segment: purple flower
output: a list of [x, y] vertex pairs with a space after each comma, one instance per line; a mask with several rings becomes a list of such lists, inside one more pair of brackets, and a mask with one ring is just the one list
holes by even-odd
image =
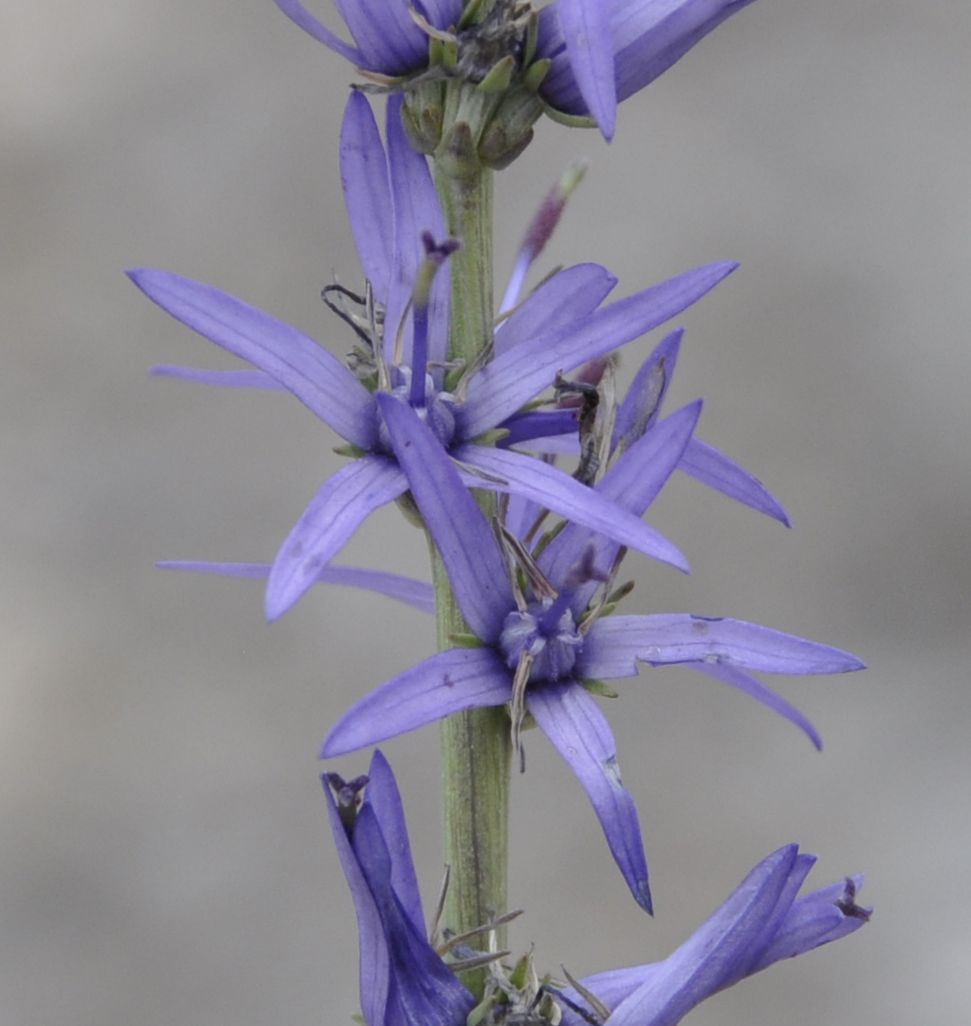
[[425, 159], [412, 151], [403, 135], [398, 97], [388, 104], [387, 154], [365, 98], [350, 95], [341, 140], [342, 171], [348, 207], [362, 263], [376, 302], [366, 301], [362, 317], [347, 317], [367, 343], [356, 375], [299, 331], [219, 290], [160, 270], [130, 271], [134, 283], [163, 309], [219, 346], [253, 364], [262, 375], [228, 380], [222, 372], [175, 372], [222, 384], [258, 384], [269, 379], [293, 394], [348, 442], [356, 458], [324, 483], [282, 545], [270, 572], [266, 595], [266, 616], [274, 620], [295, 604], [371, 511], [400, 497], [410, 487], [379, 398], [391, 394], [407, 398], [460, 469], [465, 486], [519, 495], [647, 554], [686, 570], [682, 553], [647, 524], [556, 469], [523, 454], [474, 444], [549, 386], [559, 372], [609, 352], [661, 324], [696, 301], [735, 268], [726, 262], [697, 269], [599, 309], [599, 304], [615, 282], [599, 266], [584, 265], [561, 272], [524, 302], [497, 332], [493, 357], [480, 367], [460, 370], [457, 383], [446, 387], [444, 366], [448, 325], [448, 291], [441, 272], [430, 286], [431, 273], [447, 259], [448, 247], [431, 241], [445, 234]]
[[797, 898], [797, 893], [815, 861], [815, 855], [799, 854], [797, 845], [788, 845], [769, 855], [754, 868], [722, 906], [692, 936], [664, 961], [600, 973], [580, 981], [581, 988], [611, 1012], [604, 1020], [581, 993], [572, 988], [559, 992], [563, 1026], [585, 1026], [602, 1021], [605, 1026], [674, 1026], [701, 1001], [784, 958], [790, 958], [853, 933], [870, 918], [870, 910], [856, 905], [855, 896], [863, 881], [857, 876]]
[[[780, 960], [793, 957], [853, 933], [870, 918], [870, 910], [855, 903], [863, 878], [854, 877], [799, 897], [799, 891], [815, 861], [815, 856], [799, 853], [796, 845], [787, 845], [762, 860], [717, 911], [685, 942], [664, 961], [597, 973], [579, 981], [579, 988], [546, 989], [561, 1008], [563, 1026], [673, 1026], [701, 1001]], [[426, 938], [420, 898], [400, 796], [390, 767], [380, 751], [374, 752], [367, 776], [346, 782], [334, 773], [323, 776], [330, 823], [340, 862], [352, 894], [359, 930], [361, 1007], [366, 1026], [463, 1026], [476, 1001]]]
[[428, 59], [428, 35], [414, 20], [410, 12], [415, 10], [434, 27], [444, 29], [457, 22], [463, 7], [463, 0], [335, 0], [335, 4], [356, 45], [349, 45], [329, 30], [297, 0], [273, 0], [283, 13], [310, 35], [363, 70], [391, 76], [403, 75], [425, 66]]
[[[857, 669], [863, 664], [845, 652], [750, 623], [691, 615], [607, 616], [609, 605], [592, 601], [616, 558], [617, 543], [573, 523], [566, 526], [510, 581], [507, 564], [483, 516], [432, 431], [401, 398], [379, 394], [378, 399], [400, 465], [444, 563], [462, 613], [481, 645], [442, 651], [381, 686], [352, 707], [331, 730], [322, 747], [321, 757], [333, 757], [376, 743], [468, 708], [509, 705], [515, 737], [527, 711], [578, 777], [595, 810], [613, 856], [637, 902], [650, 910], [646, 863], [634, 802], [622, 783], [612, 732], [586, 687], [592, 682], [635, 675], [639, 661], [655, 666], [684, 663], [748, 693], [816, 735], [800, 715], [751, 676], [748, 671], [797, 674], [837, 673]], [[694, 402], [633, 441], [596, 487], [602, 497], [638, 516], [649, 505], [683, 455], [701, 408]]]
[[552, 64], [541, 86], [541, 93], [552, 107], [565, 113], [592, 116], [608, 141], [614, 134], [617, 102], [639, 91], [669, 68], [710, 31], [753, 0], [558, 0], [541, 12], [538, 57], [552, 59]]
[[361, 1007], [367, 1026], [463, 1026], [476, 1001], [426, 939], [418, 888], [400, 796], [390, 767], [379, 751], [374, 752], [368, 775], [346, 783], [335, 774], [325, 774], [323, 780], [331, 827], [341, 864], [351, 891], [359, 926]]

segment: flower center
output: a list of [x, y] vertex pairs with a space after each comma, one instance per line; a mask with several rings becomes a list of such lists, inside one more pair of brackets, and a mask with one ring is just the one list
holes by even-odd
[[[443, 391], [436, 391], [430, 374], [425, 374], [425, 398], [422, 404], [411, 404], [418, 415], [431, 429], [447, 451], [450, 447], [454, 438], [456, 426], [455, 409], [457, 401], [451, 393]], [[400, 368], [393, 372], [398, 379], [390, 394], [404, 402], [409, 403], [411, 384], [411, 368]], [[378, 441], [380, 450], [388, 454], [393, 454], [390, 437], [384, 419], [380, 418], [378, 429]]]
[[512, 611], [505, 619], [499, 641], [499, 646], [508, 666], [515, 669], [524, 655], [533, 658], [528, 682], [550, 681], [554, 682], [569, 676], [573, 669], [583, 639], [576, 627], [573, 613], [566, 607], [559, 615], [549, 616], [555, 602], [547, 601], [530, 603], [526, 611]]

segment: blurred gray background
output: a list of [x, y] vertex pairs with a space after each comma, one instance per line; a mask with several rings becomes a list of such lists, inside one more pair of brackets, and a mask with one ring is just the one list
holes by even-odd
[[[288, 396], [231, 394], [147, 377], [157, 361], [226, 366], [219, 352], [153, 308], [121, 275], [125, 266], [158, 265], [216, 284], [290, 321], [341, 353], [348, 340], [317, 298], [333, 270], [352, 282], [358, 273], [340, 196], [335, 143], [350, 69], [287, 22], [268, 0], [96, 0], [93, 4], [7, 5], [0, 17], [0, 275], [6, 358], [3, 374], [0, 785], [0, 1009], [11, 1026], [344, 1024], [358, 1007], [352, 910], [325, 825], [315, 752], [327, 728], [353, 697], [428, 654], [432, 624], [381, 599], [320, 588], [279, 624], [264, 625], [259, 585], [158, 572], [156, 558], [269, 559], [318, 484], [338, 465], [331, 434]], [[739, 615], [852, 649], [870, 664], [866, 674], [779, 682], [824, 734], [822, 755], [787, 724], [726, 689], [679, 671], [643, 672], [608, 709], [644, 827], [658, 914], [653, 922], [632, 906], [578, 786], [540, 737], [528, 736], [528, 774], [515, 780], [512, 902], [530, 910], [512, 934], [518, 948], [535, 941], [539, 965], [585, 973], [662, 956], [692, 930], [762, 855], [791, 839], [820, 854], [817, 885], [862, 869], [876, 918], [851, 940], [778, 967], [695, 1011], [693, 1026], [966, 1024], [971, 1004], [967, 681], [971, 448], [969, 436], [969, 6], [956, 0], [763, 0], [727, 23], [664, 78], [623, 106], [615, 144], [545, 123], [527, 157], [498, 178], [497, 258], [502, 278], [528, 216], [569, 158], [586, 155], [592, 168], [543, 264], [591, 259], [610, 265], [626, 293], [710, 259], [740, 259], [743, 268], [690, 313], [673, 400], [707, 399], [700, 433], [762, 476], [792, 513], [792, 532], [678, 478], [663, 495], [653, 521], [691, 556], [691, 579], [638, 560], [634, 609]], [[436, 731], [431, 729], [385, 745], [403, 786], [428, 904], [439, 880]], [[423, 545], [390, 511], [372, 519], [341, 560], [424, 574]], [[651, 337], [630, 346], [627, 369], [655, 343]], [[365, 755], [334, 768], [360, 773]]]

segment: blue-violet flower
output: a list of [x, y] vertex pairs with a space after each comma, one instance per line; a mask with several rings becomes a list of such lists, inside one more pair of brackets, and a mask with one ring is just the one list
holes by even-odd
[[[562, 1026], [673, 1026], [703, 1000], [782, 959], [794, 957], [853, 933], [869, 920], [871, 911], [855, 902], [863, 881], [859, 875], [801, 896], [797, 895], [816, 859], [793, 845], [784, 846], [761, 861], [714, 914], [664, 961], [601, 972], [581, 979], [578, 988], [543, 986], [559, 1007]], [[426, 937], [421, 902], [400, 795], [391, 769], [381, 752], [375, 750], [367, 775], [347, 782], [330, 772], [323, 777], [331, 830], [354, 903], [359, 930], [361, 1008], [366, 1026], [463, 1026], [476, 1001], [455, 976], [456, 965], [446, 963]]]
[[[686, 570], [686, 562], [675, 546], [644, 522], [557, 469], [521, 453], [475, 444], [555, 381], [557, 373], [603, 355], [663, 323], [696, 301], [734, 269], [735, 264], [719, 263], [696, 269], [599, 309], [599, 304], [615, 281], [597, 265], [581, 265], [560, 273], [524, 301], [496, 334], [493, 356], [481, 366], [467, 368], [452, 392], [445, 387], [449, 296], [440, 272], [429, 286], [430, 271], [446, 263], [450, 245], [432, 241], [445, 235], [443, 220], [425, 160], [409, 148], [400, 123], [400, 96], [389, 99], [386, 153], [367, 100], [355, 92], [349, 99], [341, 140], [342, 174], [354, 235], [375, 302], [365, 306], [374, 374], [362, 380], [319, 345], [295, 329], [221, 291], [168, 272], [144, 269], [129, 272], [136, 285], [163, 309], [216, 344], [259, 368], [228, 382], [225, 372], [170, 371], [223, 384], [260, 384], [269, 379], [289, 391], [346, 440], [357, 457], [322, 486], [283, 543], [268, 577], [266, 615], [273, 620], [287, 611], [318, 578], [319, 573], [373, 510], [398, 498], [410, 487], [378, 398], [391, 394], [403, 397], [431, 427], [441, 450], [455, 461], [466, 487], [516, 494], [656, 558]], [[383, 310], [384, 333], [378, 331], [378, 306]]]
[[[802, 725], [796, 714], [746, 671], [810, 674], [847, 672], [863, 666], [855, 657], [836, 649], [747, 622], [682, 614], [611, 616], [608, 603], [590, 604], [600, 582], [609, 581], [617, 544], [573, 523], [557, 533], [525, 570], [526, 585], [510, 579], [507, 562], [482, 514], [428, 425], [399, 397], [379, 393], [377, 400], [389, 429], [395, 453], [446, 568], [457, 602], [480, 647], [458, 647], [439, 653], [375, 689], [342, 716], [323, 743], [321, 757], [336, 756], [382, 741], [467, 708], [510, 705], [515, 740], [527, 711], [580, 780], [594, 808], [614, 858], [638, 904], [650, 910], [647, 866], [634, 802], [622, 782], [610, 727], [586, 688], [589, 683], [636, 675], [638, 661], [655, 666], [684, 663], [746, 692]], [[634, 440], [597, 485], [597, 492], [634, 515], [647, 508], [681, 458], [701, 409], [696, 401]]]

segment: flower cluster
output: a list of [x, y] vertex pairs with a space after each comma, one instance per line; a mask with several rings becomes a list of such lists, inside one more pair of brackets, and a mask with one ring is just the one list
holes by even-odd
[[[640, 91], [667, 70], [717, 26], [753, 0], [555, 0], [532, 15], [523, 14], [531, 5], [513, 0], [495, 0], [495, 4], [520, 31], [492, 32], [485, 47], [467, 11], [489, 5], [471, 2], [464, 10], [461, 0], [384, 0], [380, 4], [353, 0], [334, 0], [354, 42], [350, 45], [325, 26], [298, 0], [274, 0], [278, 7], [302, 29], [373, 79], [406, 81], [438, 67], [440, 74], [471, 74], [477, 81], [508, 59], [523, 65], [524, 79], [534, 82], [549, 114], [561, 120], [570, 116], [593, 119], [609, 141], [615, 134], [617, 103]], [[485, 64], [443, 60], [435, 42], [453, 39], [460, 54], [463, 46], [488, 53]]]
[[[604, 971], [565, 984], [546, 978], [521, 990], [496, 966], [484, 1001], [495, 1021], [513, 1021], [511, 1013], [533, 1012], [530, 1023], [560, 1022], [567, 1026], [673, 1026], [701, 1001], [780, 960], [794, 957], [853, 933], [869, 920], [870, 910], [855, 903], [862, 879], [856, 876], [800, 896], [800, 890], [816, 859], [791, 843], [760, 860], [723, 904], [679, 947], [663, 961]], [[437, 945], [427, 937], [401, 801], [391, 769], [380, 751], [374, 752], [368, 774], [347, 783], [332, 773], [323, 778], [333, 836], [358, 916], [361, 963], [360, 1001], [367, 1026], [465, 1026], [476, 1003], [472, 995], [456, 978], [466, 963], [448, 953], [463, 950], [453, 941]], [[544, 1007], [542, 998], [552, 998], [552, 1016]]]
[[[344, 362], [295, 328], [211, 286], [162, 270], [132, 270], [131, 279], [157, 306], [248, 365], [229, 372], [163, 365], [155, 373], [213, 386], [288, 391], [339, 436], [347, 463], [317, 489], [270, 563], [168, 562], [163, 566], [265, 580], [266, 618], [278, 619], [317, 582], [367, 588], [438, 615], [441, 651], [370, 691], [355, 695], [322, 744], [321, 759], [337, 758], [446, 718], [495, 709], [490, 728], [525, 769], [524, 734], [537, 727], [567, 764], [588, 797], [613, 859], [639, 908], [653, 911], [638, 809], [622, 780], [613, 735], [596, 697], [617, 697], [608, 682], [677, 663], [738, 690], [785, 718], [821, 748], [815, 726], [755, 675], [835, 675], [863, 667], [845, 651], [743, 620], [685, 612], [617, 612], [634, 587], [618, 576], [629, 549], [687, 573], [686, 556], [643, 518], [676, 470], [788, 527], [785, 509], [754, 475], [696, 435], [703, 402], [663, 411], [684, 333], [677, 327], [660, 340], [618, 399], [613, 370], [620, 349], [683, 313], [736, 269], [727, 261], [695, 268], [618, 300], [609, 300], [617, 279], [592, 262], [555, 270], [531, 291], [524, 287], [582, 173], [574, 166], [547, 197], [527, 230], [500, 305], [471, 327], [456, 312], [465, 287], [492, 273], [465, 250], [461, 231], [484, 177], [518, 155], [543, 107], [560, 120], [595, 121], [608, 139], [614, 132], [617, 103], [652, 81], [747, 0], [557, 0], [538, 11], [518, 0], [335, 0], [353, 43], [335, 34], [297, 0], [274, 1], [300, 27], [357, 66], [373, 88], [388, 92], [383, 135], [365, 92], [350, 93], [339, 144], [341, 181], [363, 276], [361, 289], [328, 284], [322, 298], [351, 336], [352, 349]], [[561, 980], [537, 974], [530, 956], [511, 962], [497, 939], [512, 916], [492, 907], [486, 922], [425, 926], [400, 796], [387, 760], [376, 750], [367, 775], [348, 781], [329, 771], [323, 779], [332, 832], [360, 927], [361, 1009], [367, 1026], [673, 1026], [704, 998], [774, 963], [848, 935], [870, 917], [856, 901], [859, 877], [798, 897], [815, 858], [788, 844], [763, 859], [713, 915], [665, 961]], [[380, 569], [337, 566], [332, 560], [372, 511], [395, 501], [435, 546], [436, 587]], [[444, 799], [473, 821], [477, 805], [457, 782]], [[482, 734], [468, 746], [473, 763]]]

